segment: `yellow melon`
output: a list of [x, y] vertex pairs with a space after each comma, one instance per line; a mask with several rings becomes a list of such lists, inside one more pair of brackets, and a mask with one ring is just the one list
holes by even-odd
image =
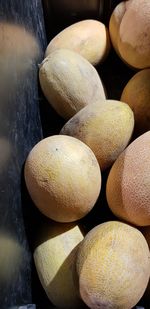
[[144, 293], [147, 286], [150, 274], [150, 252], [146, 240], [140, 231], [135, 228], [120, 222], [115, 221], [113, 222], [107, 222], [99, 225], [94, 228], [86, 235], [79, 248], [77, 255], [77, 270], [79, 278], [79, 283], [80, 295], [89, 308], [93, 309], [104, 308], [110, 309], [114, 308], [121, 309], [130, 309], [137, 304]]
[[89, 105], [84, 108], [71, 118], [64, 126], [60, 132], [62, 134], [70, 135], [77, 138], [82, 141], [90, 147], [94, 153], [100, 165], [102, 171], [109, 167], [117, 158], [127, 145], [132, 135], [133, 130], [134, 126], [134, 116], [132, 111], [127, 104], [125, 104], [119, 101], [111, 100], [102, 100], [102, 99], [94, 104]]
[[84, 238], [83, 233], [78, 225], [72, 223], [64, 224], [52, 222], [46, 224], [39, 230], [35, 248], [34, 253], [34, 258], [35, 264], [39, 278], [44, 289], [48, 297], [53, 304], [58, 308], [82, 308], [82, 301], [81, 301], [78, 289], [78, 281], [75, 269], [75, 262], [78, 246], [83, 239]]
[[97, 20], [84, 20], [71, 25], [66, 28], [58, 34], [51, 40], [46, 49], [45, 56], [47, 56], [53, 51], [57, 49], [63, 48], [73, 50], [88, 60], [91, 64], [95, 65], [104, 60], [108, 53], [110, 49], [110, 42], [108, 30], [106, 26], [101, 22]]
[[121, 97], [121, 101], [126, 102], [130, 107], [133, 110], [135, 119], [135, 133], [139, 135], [149, 130], [150, 130], [150, 69], [146, 69], [140, 71], [133, 76], [128, 82], [123, 90]]
[[34, 146], [27, 158], [25, 165], [25, 179], [27, 187], [33, 201], [40, 211], [48, 217], [59, 222], [69, 222], [77, 220], [85, 216], [93, 207], [99, 195], [101, 186], [101, 174], [98, 162], [94, 154], [90, 148], [82, 142], [75, 138], [69, 136], [55, 135], [44, 139]]
[[78, 54], [73, 51], [65, 49], [59, 49], [50, 54], [42, 63], [40, 68], [39, 75], [41, 87], [45, 96], [49, 102], [59, 115], [68, 120], [71, 117], [86, 105], [91, 104], [96, 101], [100, 98], [105, 98], [105, 95], [102, 83], [98, 74], [96, 70], [88, 61]]

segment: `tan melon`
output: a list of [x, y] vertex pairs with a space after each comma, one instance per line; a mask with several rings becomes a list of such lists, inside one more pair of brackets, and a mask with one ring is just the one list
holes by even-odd
[[105, 95], [101, 80], [96, 70], [88, 61], [78, 54], [73, 51], [65, 49], [59, 49], [50, 54], [42, 63], [40, 68], [39, 75], [41, 87], [45, 96], [49, 102], [59, 115], [66, 119], [70, 118], [81, 109], [85, 106], [99, 100], [99, 98], [105, 98]]
[[126, 102], [130, 107], [133, 110], [135, 118], [135, 133], [139, 135], [149, 130], [150, 130], [150, 69], [146, 69], [140, 71], [133, 76], [128, 82], [123, 90], [121, 97], [121, 101]]
[[112, 44], [115, 50], [119, 56], [121, 56], [118, 49], [118, 48], [119, 30], [121, 22], [126, 10], [126, 4], [124, 0], [123, 2], [119, 3], [115, 8], [110, 18], [109, 25], [109, 31]]
[[90, 147], [94, 153], [100, 165], [101, 170], [104, 170], [110, 166], [117, 158], [127, 145], [132, 135], [133, 130], [134, 126], [134, 116], [132, 111], [127, 104], [123, 103], [119, 101], [111, 100], [101, 100], [93, 104], [88, 106], [84, 108], [71, 118], [64, 126], [60, 132], [62, 134], [70, 135], [77, 138], [82, 141]]
[[150, 225], [150, 130], [139, 137], [130, 144], [121, 154], [115, 162], [112, 167], [108, 176], [107, 184], [106, 189], [107, 200], [110, 208], [115, 215], [120, 218], [127, 221], [140, 226], [145, 226]]
[[40, 211], [48, 217], [59, 222], [69, 222], [77, 220], [85, 216], [93, 207], [99, 195], [101, 186], [101, 174], [98, 162], [94, 154], [90, 148], [82, 142], [75, 138], [68, 136], [56, 135], [44, 139], [34, 146], [27, 158], [25, 165], [25, 179], [27, 187], [33, 201]]
[[135, 228], [120, 222], [115, 221], [113, 222], [107, 222], [99, 225], [94, 228], [86, 235], [79, 248], [77, 255], [77, 270], [79, 277], [79, 283], [80, 295], [89, 308], [93, 309], [104, 308], [110, 309], [114, 308], [121, 309], [131, 309], [136, 305], [144, 293], [147, 286], [150, 274], [150, 252], [146, 240], [140, 231]]
[[79, 225], [73, 224], [67, 224], [55, 223], [50, 221], [49, 224], [44, 225], [39, 231], [36, 247], [34, 251], [34, 258], [35, 264], [39, 278], [44, 289], [48, 297], [53, 304], [58, 308], [82, 308], [82, 301], [81, 301], [78, 289], [78, 281], [75, 269], [75, 262], [78, 246], [84, 237]]
[[128, 1], [124, 1], [119, 4], [114, 10], [111, 16], [109, 26], [109, 30], [112, 43], [115, 49], [120, 56], [126, 63], [135, 68], [141, 69], [150, 67], [150, 56], [149, 58], [150, 50], [150, 0], [130, 0]]
[[95, 20], [84, 20], [71, 25], [66, 28], [53, 38], [50, 42], [46, 49], [45, 56], [47, 56], [53, 51], [57, 49], [63, 48], [73, 50], [88, 60], [91, 64], [96, 65], [105, 59], [110, 49], [110, 43], [109, 34], [106, 26], [102, 22]]

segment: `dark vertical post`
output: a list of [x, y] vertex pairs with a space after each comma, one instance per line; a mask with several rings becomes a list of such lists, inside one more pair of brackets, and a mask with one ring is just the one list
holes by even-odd
[[38, 76], [38, 64], [41, 62], [46, 44], [45, 32], [43, 14], [41, 0], [6, 0], [0, 0], [0, 308], [5, 309], [10, 307], [32, 303], [31, 253], [27, 239], [27, 233], [25, 217], [27, 213], [22, 204], [22, 190], [21, 181], [23, 165], [27, 155], [30, 150], [42, 137], [42, 133], [39, 109]]

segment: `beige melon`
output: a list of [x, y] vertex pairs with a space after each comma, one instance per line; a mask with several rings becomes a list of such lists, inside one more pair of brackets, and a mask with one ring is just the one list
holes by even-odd
[[42, 63], [40, 68], [39, 75], [41, 87], [45, 96], [49, 102], [59, 115], [66, 119], [70, 118], [81, 109], [85, 106], [92, 103], [96, 101], [100, 98], [105, 98], [105, 95], [102, 83], [98, 74], [96, 70], [88, 61], [78, 54], [73, 51], [65, 49], [59, 49], [50, 54]]
[[106, 189], [107, 200], [110, 208], [115, 215], [120, 218], [127, 221], [140, 226], [145, 226], [150, 225], [150, 130], [139, 137], [130, 144], [121, 154], [115, 162], [112, 167], [108, 176], [107, 184]]
[[82, 308], [82, 302], [80, 298], [78, 287], [78, 280], [75, 269], [75, 263], [78, 246], [84, 237], [83, 233], [80, 226], [72, 223], [64, 224], [52, 222], [50, 222], [44, 225], [39, 231], [36, 247], [34, 251], [34, 258], [35, 264], [39, 278], [44, 289], [48, 297], [53, 304], [58, 308]]
[[119, 4], [114, 10], [111, 16], [109, 26], [109, 30], [112, 43], [115, 49], [120, 56], [125, 62], [131, 66], [139, 69], [146, 68], [150, 67], [150, 56], [149, 58], [150, 50], [150, 0], [130, 0], [128, 1], [124, 1]]
[[107, 222], [99, 225], [94, 228], [86, 235], [79, 248], [77, 255], [77, 270], [79, 277], [79, 283], [80, 295], [89, 308], [95, 309], [102, 308], [113, 309], [111, 308], [124, 309], [130, 309], [136, 305], [144, 293], [147, 286], [150, 275], [150, 252], [146, 241], [142, 233], [135, 228], [120, 222], [115, 221], [113, 222]]
[[95, 20], [84, 20], [73, 24], [62, 31], [51, 40], [46, 50], [45, 56], [47, 56], [53, 51], [57, 49], [63, 48], [73, 50], [88, 60], [91, 64], [95, 65], [99, 63], [104, 60], [108, 53], [110, 49], [110, 43], [109, 34], [106, 26], [102, 22]]
[[100, 165], [101, 170], [104, 170], [109, 167], [113, 163], [128, 144], [132, 134], [134, 126], [134, 116], [132, 111], [128, 105], [119, 101], [111, 100], [101, 100], [91, 105], [89, 105], [80, 111], [67, 122], [61, 130], [60, 134], [64, 134], [73, 136], [84, 142], [86, 144], [92, 149]]
[[25, 179], [27, 187], [33, 201], [40, 211], [48, 217], [59, 222], [69, 222], [77, 220], [85, 216], [93, 207], [99, 195], [101, 186], [101, 174], [98, 162], [94, 154], [90, 148], [82, 142], [75, 138], [68, 136], [56, 135], [44, 139], [34, 146], [27, 158], [25, 165]]
[[133, 76], [128, 82], [123, 90], [121, 97], [121, 101], [125, 102], [130, 106], [134, 113], [135, 119], [135, 133], [139, 135], [149, 130], [150, 130], [150, 69], [146, 69], [140, 71]]

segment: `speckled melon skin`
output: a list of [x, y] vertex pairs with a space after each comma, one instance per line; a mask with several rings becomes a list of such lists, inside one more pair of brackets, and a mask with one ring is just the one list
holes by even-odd
[[122, 93], [121, 98], [122, 101], [127, 103], [133, 111], [134, 112], [135, 122], [135, 133], [139, 135], [149, 130], [150, 130], [150, 69], [144, 69], [135, 74], [128, 82], [124, 88]]
[[70, 118], [85, 106], [93, 103], [97, 101], [101, 98], [105, 98], [105, 93], [100, 77], [97, 72], [95, 68], [84, 58], [80, 55], [73, 51], [65, 49], [59, 49], [49, 54], [51, 55], [45, 58], [40, 67], [39, 74], [40, 84], [44, 94], [47, 99], [51, 105], [56, 111], [59, 115], [66, 119]]
[[78, 53], [89, 61], [92, 65], [96, 65], [105, 59], [109, 52], [110, 48], [110, 44], [109, 33], [107, 28], [104, 24], [97, 20], [84, 20], [71, 25], [66, 28], [57, 35], [52, 39], [47, 47], [45, 54], [46, 57], [52, 52], [58, 49], [63, 48], [72, 50]]
[[79, 280], [80, 295], [89, 308], [94, 309], [131, 309], [136, 305], [144, 293], [150, 276], [150, 252], [146, 241], [141, 232], [137, 229], [127, 224], [115, 221], [111, 222], [106, 222], [95, 227], [86, 235], [79, 248], [77, 256], [77, 269]]
[[113, 165], [110, 171], [107, 182], [106, 191], [107, 198], [108, 204], [113, 213], [118, 217], [133, 224], [141, 226], [145, 226], [150, 225], [150, 130], [139, 137], [130, 144], [118, 158]]
[[96, 157], [90, 148], [82, 142], [75, 138], [69, 136], [55, 135], [44, 139], [34, 146], [27, 158], [24, 171], [27, 188], [33, 201], [37, 207], [43, 214], [52, 219], [59, 222], [68, 222], [75, 221], [85, 216], [93, 207], [99, 195], [101, 187], [101, 172]]
[[150, 51], [150, 4], [149, 0], [130, 0], [128, 1], [124, 1], [118, 4], [114, 10], [111, 16], [109, 24], [109, 30], [112, 43], [116, 51], [123, 61], [132, 67], [139, 69], [147, 68], [150, 67], [150, 59], [149, 55]]
[[60, 133], [76, 137], [77, 138], [82, 141], [90, 147], [94, 153], [100, 165], [101, 171], [102, 171], [110, 167], [127, 145], [129, 142], [133, 132], [134, 126], [134, 115], [130, 107], [126, 104], [122, 102], [114, 100], [102, 100], [102, 99], [95, 103], [96, 104], [89, 105], [84, 108], [75, 115], [65, 124]]

